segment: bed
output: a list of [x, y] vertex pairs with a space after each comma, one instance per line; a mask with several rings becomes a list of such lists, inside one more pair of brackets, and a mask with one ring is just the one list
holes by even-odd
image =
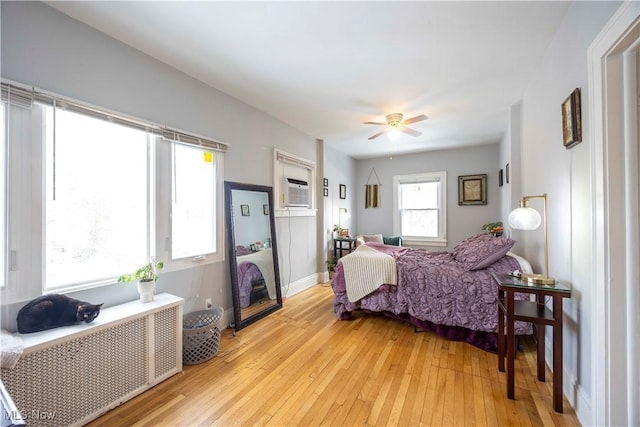
[[[518, 270], [524, 273], [531, 272], [530, 263], [509, 251], [515, 242], [505, 236], [497, 237], [487, 234], [480, 234], [466, 239], [455, 247], [453, 252], [432, 251], [392, 246], [376, 243], [366, 243], [341, 259], [337, 264], [332, 286], [334, 293], [334, 308], [339, 320], [349, 320], [356, 311], [383, 313], [387, 316], [407, 321], [419, 329], [431, 331], [448, 339], [465, 341], [491, 352], [497, 352], [497, 304], [498, 288], [492, 273], [509, 273]], [[532, 325], [526, 322], [515, 322], [516, 335], [528, 335], [532, 333]], [[516, 294], [516, 299], [525, 300], [530, 297], [526, 294]]]
[[236, 250], [237, 260], [238, 285], [241, 308], [246, 308], [254, 302], [260, 294], [260, 291], [266, 290], [269, 299], [276, 299], [275, 280], [273, 266], [272, 248], [267, 248], [256, 252]]

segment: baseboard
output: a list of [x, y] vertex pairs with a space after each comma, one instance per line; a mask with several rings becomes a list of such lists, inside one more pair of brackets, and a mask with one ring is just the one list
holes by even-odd
[[[585, 391], [577, 382], [576, 377], [574, 373], [566, 369], [566, 366], [563, 362], [563, 394], [575, 412], [578, 419], [583, 426], [592, 425], [592, 410], [590, 397]], [[552, 370], [553, 362], [552, 343], [550, 339], [545, 336], [545, 361], [548, 367]]]
[[291, 283], [287, 286], [284, 284], [282, 284], [282, 292], [283, 298], [290, 297], [314, 286], [320, 282], [320, 274], [317, 273], [310, 275]]

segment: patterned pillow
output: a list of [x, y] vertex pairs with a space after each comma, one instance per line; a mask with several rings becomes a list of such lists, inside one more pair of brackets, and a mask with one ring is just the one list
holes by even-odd
[[377, 234], [375, 235], [364, 235], [362, 236], [365, 243], [369, 242], [384, 243], [383, 240], [383, 238], [381, 234]]
[[516, 242], [505, 236], [495, 237], [489, 234], [479, 234], [468, 238], [456, 245], [453, 251], [453, 257], [459, 262], [465, 264], [467, 270], [479, 270], [487, 267], [506, 255], [506, 254]]

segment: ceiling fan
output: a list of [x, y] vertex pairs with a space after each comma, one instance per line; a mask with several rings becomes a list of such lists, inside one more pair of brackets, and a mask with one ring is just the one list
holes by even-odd
[[368, 138], [369, 141], [376, 138], [383, 134], [387, 133], [390, 140], [393, 140], [399, 138], [401, 132], [416, 137], [423, 133], [409, 128], [405, 125], [411, 124], [428, 119], [427, 115], [420, 115], [404, 120], [403, 119], [403, 114], [399, 113], [393, 113], [386, 115], [386, 123], [378, 122], [364, 122], [364, 124], [369, 124], [386, 126], [385, 129]]

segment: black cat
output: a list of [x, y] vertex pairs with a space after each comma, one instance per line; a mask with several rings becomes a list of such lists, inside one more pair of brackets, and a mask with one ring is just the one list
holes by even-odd
[[49, 294], [34, 299], [21, 308], [17, 316], [17, 325], [19, 333], [32, 333], [64, 326], [68, 326], [78, 324], [82, 322], [90, 323], [99, 315], [102, 304], [95, 305], [87, 302], [81, 301], [59, 294]]

